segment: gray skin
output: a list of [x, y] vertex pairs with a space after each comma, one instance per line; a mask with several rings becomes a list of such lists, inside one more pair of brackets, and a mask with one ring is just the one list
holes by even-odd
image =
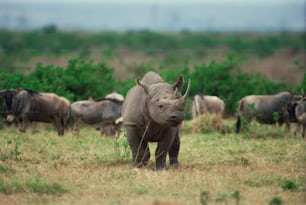
[[[25, 132], [27, 127], [28, 123], [38, 122], [42, 122], [53, 123], [57, 129], [58, 134], [59, 136], [64, 135], [64, 129], [68, 122], [70, 115], [70, 102], [65, 98], [52, 93], [40, 93], [33, 91], [25, 89], [18, 89], [14, 90], [10, 90], [9, 92], [14, 94], [7, 99], [5, 99], [7, 108], [8, 108], [8, 113], [14, 115], [17, 121], [19, 128], [19, 132]], [[5, 91], [1, 91], [0, 93], [5, 93]]]
[[77, 132], [79, 131], [79, 126], [81, 121], [85, 122], [85, 123], [93, 125], [96, 124], [100, 124], [100, 133], [102, 136], [105, 132], [105, 129], [110, 126], [114, 124], [116, 120], [117, 119], [121, 117], [122, 105], [122, 103], [124, 102], [113, 99], [109, 99], [104, 98], [97, 100], [92, 100], [78, 101], [71, 104], [71, 115], [74, 121], [74, 125], [73, 130]]
[[123, 123], [126, 129], [128, 143], [131, 149], [133, 162], [136, 167], [141, 167], [146, 165], [150, 157], [149, 142], [157, 142], [157, 147], [155, 153], [156, 165], [156, 169], [166, 169], [166, 160], [167, 154], [169, 154], [170, 164], [175, 167], [179, 166], [178, 158], [180, 146], [180, 125], [184, 119], [184, 113], [186, 102], [190, 87], [190, 81], [188, 81], [188, 86], [185, 94], [182, 97], [180, 93], [184, 83], [182, 75], [175, 84], [171, 85], [167, 83], [156, 73], [152, 72], [148, 72], [141, 81], [137, 80], [137, 85], [131, 88], [128, 92], [124, 101], [122, 114], [123, 118]]
[[302, 99], [298, 101], [294, 108], [296, 120], [297, 124], [295, 132], [294, 133], [296, 137], [300, 130], [301, 125], [302, 127], [302, 137], [305, 138], [306, 126], [306, 97], [303, 97]]
[[192, 119], [193, 119], [202, 114], [211, 113], [222, 115], [223, 115], [225, 105], [223, 100], [216, 96], [212, 96], [200, 94], [198, 94], [193, 97], [190, 108], [190, 111]]
[[278, 123], [280, 126], [284, 123], [286, 123], [287, 129], [290, 130], [290, 123], [291, 119], [290, 118], [291, 114], [289, 113], [289, 109], [293, 99], [292, 95], [288, 92], [281, 92], [274, 95], [250, 95], [245, 97], [240, 100], [238, 108], [238, 114], [236, 126], [236, 132], [239, 133], [241, 128], [241, 121], [240, 117], [242, 116], [246, 118], [247, 123], [251, 123], [252, 119], [256, 119], [259, 123], [266, 124], [274, 124]]

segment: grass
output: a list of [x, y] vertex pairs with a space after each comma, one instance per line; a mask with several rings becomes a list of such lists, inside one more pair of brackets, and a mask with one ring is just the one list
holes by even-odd
[[[74, 136], [72, 132], [66, 132], [64, 137], [58, 137], [54, 129], [39, 127], [37, 133], [32, 135], [30, 131], [24, 134], [19, 133], [14, 127], [2, 129], [0, 133], [0, 204], [57, 204], [61, 205], [74, 204], [104, 204], [108, 205], [135, 204], [155, 205], [168, 204], [176, 205], [229, 204], [305, 204], [306, 184], [306, 158], [305, 153], [306, 143], [305, 139], [295, 138], [281, 128], [253, 123], [247, 132], [237, 135], [227, 128], [234, 124], [234, 120], [224, 120], [221, 125], [226, 127], [227, 133], [222, 129], [216, 130], [212, 127], [204, 132], [195, 132], [189, 127], [191, 122], [184, 123], [181, 141], [180, 161], [181, 165], [177, 170], [155, 171], [154, 156], [146, 168], [139, 169], [132, 167], [129, 150], [125, 138], [102, 138], [97, 131], [89, 127], [84, 127], [78, 136]], [[150, 151], [154, 154], [155, 144], [150, 144]]]

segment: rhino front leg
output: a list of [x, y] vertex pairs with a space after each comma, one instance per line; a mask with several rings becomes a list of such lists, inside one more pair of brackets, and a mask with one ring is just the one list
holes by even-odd
[[[170, 129], [166, 129], [163, 134], [162, 141], [158, 142], [158, 146], [157, 146], [155, 154], [156, 162], [156, 169], [158, 170], [165, 169], [166, 167], [166, 158], [169, 151], [170, 154], [170, 149], [174, 141], [176, 134], [176, 128], [168, 128]], [[172, 156], [175, 156], [176, 154], [174, 150], [178, 147], [176, 147], [174, 145], [172, 152], [171, 150]]]
[[180, 140], [179, 133], [178, 131], [173, 142], [170, 148], [169, 153], [170, 165], [174, 167], [174, 168], [178, 168], [179, 165], [178, 158], [180, 147]]
[[128, 142], [132, 152], [132, 157], [134, 165], [134, 166], [141, 167], [146, 165], [150, 157], [150, 151], [148, 145], [148, 143], [143, 141], [142, 138], [143, 138], [142, 134], [141, 129], [135, 126], [126, 126], [127, 138]]

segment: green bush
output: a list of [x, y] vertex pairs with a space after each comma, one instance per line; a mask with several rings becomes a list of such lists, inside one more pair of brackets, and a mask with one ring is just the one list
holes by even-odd
[[291, 180], [285, 180], [282, 185], [283, 190], [286, 190], [293, 191], [297, 189], [297, 185]]
[[239, 62], [235, 56], [228, 56], [228, 59], [223, 62], [219, 63], [212, 61], [209, 65], [205, 65], [195, 66], [194, 71], [190, 73], [192, 85], [192, 88], [190, 94], [192, 96], [200, 92], [201, 92], [207, 95], [214, 95], [219, 97], [225, 102], [226, 108], [226, 113], [233, 114], [237, 107], [237, 102], [243, 97], [247, 95], [254, 94], [273, 94], [282, 91], [286, 89], [286, 85], [282, 83], [275, 83], [269, 80], [263, 74], [257, 73], [250, 73], [250, 74], [242, 72], [239, 66]]
[[37, 64], [34, 71], [28, 75], [17, 73], [18, 74], [4, 72], [0, 72], [0, 88], [26, 88], [42, 92], [51, 92], [67, 98], [72, 101], [86, 99], [90, 96], [94, 98], [102, 97], [111, 92], [115, 89], [116, 82], [113, 78], [113, 68], [109, 67], [103, 62], [96, 64], [91, 61], [86, 61], [78, 58], [70, 60], [66, 68], [60, 67], [56, 67], [53, 65], [47, 65]]

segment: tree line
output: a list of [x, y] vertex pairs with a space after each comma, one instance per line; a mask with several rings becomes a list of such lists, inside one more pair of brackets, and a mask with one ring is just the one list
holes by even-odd
[[[50, 65], [36, 64], [35, 69], [29, 74], [16, 73], [0, 71], [0, 89], [19, 88], [26, 88], [41, 92], [51, 92], [67, 98], [72, 102], [87, 99], [90, 97], [95, 98], [100, 98], [113, 91], [117, 91], [125, 96], [128, 89], [135, 85], [135, 79], [119, 80], [113, 77], [114, 69], [104, 62], [95, 63], [93, 60], [85, 60], [81, 58], [75, 58], [69, 60], [66, 67]], [[145, 67], [137, 73], [137, 78], [141, 79], [144, 73], [150, 70], [157, 71], [168, 83], [173, 83], [177, 80], [179, 75], [183, 75], [186, 81], [191, 79], [191, 87], [189, 99], [196, 94], [201, 92], [207, 95], [215, 95], [221, 98], [226, 103], [225, 113], [229, 115], [235, 114], [238, 102], [242, 97], [252, 94], [272, 94], [286, 90], [292, 92], [299, 92], [303, 89], [306, 90], [306, 72], [304, 75], [303, 81], [294, 87], [289, 87], [286, 83], [273, 82], [261, 73], [245, 73], [240, 69], [238, 61], [233, 57], [230, 56], [222, 62], [217, 62], [213, 61], [207, 65], [197, 65], [191, 70], [186, 66], [178, 67], [174, 69], [157, 69], [149, 66]], [[187, 118], [189, 118], [189, 112], [187, 107]]]

